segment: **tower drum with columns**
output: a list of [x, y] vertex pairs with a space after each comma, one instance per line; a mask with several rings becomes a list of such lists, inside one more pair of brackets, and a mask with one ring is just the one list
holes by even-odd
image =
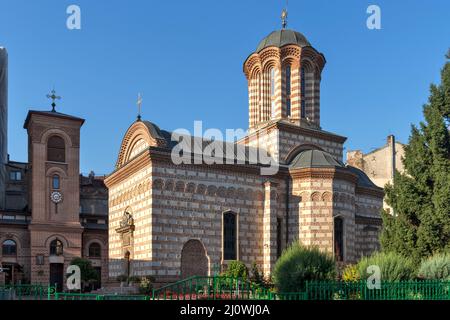
[[304, 35], [294, 30], [282, 29], [271, 33], [260, 42], [255, 52], [248, 57], [244, 64], [244, 72], [248, 81], [249, 101], [249, 128], [251, 132], [271, 120], [285, 119], [295, 124], [306, 123], [320, 129], [320, 85], [321, 73], [326, 61], [324, 55], [313, 48]]

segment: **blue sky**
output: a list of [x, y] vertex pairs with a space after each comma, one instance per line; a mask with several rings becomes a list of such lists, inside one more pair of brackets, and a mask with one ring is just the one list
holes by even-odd
[[[58, 104], [58, 111], [86, 118], [81, 137], [81, 172], [88, 173], [91, 169], [100, 174], [109, 174], [114, 167], [123, 134], [136, 117], [136, 96], [139, 91], [143, 96], [143, 117], [168, 130], [186, 128], [192, 131], [194, 120], [202, 120], [204, 128], [248, 128], [247, 83], [241, 67], [247, 56], [255, 50], [260, 40], [272, 31], [280, 28], [280, 13], [285, 1], [269, 0], [243, 0], [239, 1], [209, 0], [182, 1], [56, 0], [0, 0], [0, 46], [8, 47], [9, 55], [9, 151], [12, 160], [27, 161], [27, 140], [23, 122], [29, 109], [50, 110], [50, 104], [45, 95], [54, 87], [63, 98]], [[418, 123], [422, 118], [422, 105], [427, 101], [430, 82], [439, 82], [439, 72], [445, 61], [444, 56], [450, 45], [450, 2], [446, 0], [382, 0], [310, 1], [290, 0], [288, 27], [303, 33], [317, 50], [324, 53], [327, 61], [322, 77], [321, 94], [321, 124], [323, 129], [347, 136], [346, 149], [361, 149], [366, 152], [383, 145], [388, 134], [395, 134], [400, 141], [407, 142], [411, 123]], [[66, 25], [66, 9], [71, 3], [81, 7], [82, 30], [67, 30]], [[382, 30], [370, 30], [366, 28], [367, 8], [371, 3], [381, 7]]]

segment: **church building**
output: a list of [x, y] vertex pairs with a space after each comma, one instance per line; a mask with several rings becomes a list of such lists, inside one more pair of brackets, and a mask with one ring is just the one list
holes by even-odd
[[[260, 41], [255, 51], [248, 56], [243, 65], [243, 72], [248, 81], [249, 113], [249, 133], [233, 145], [256, 149], [263, 148], [280, 165], [275, 175], [262, 175], [260, 163], [209, 164], [174, 164], [171, 155], [176, 144], [172, 139], [172, 133], [161, 129], [154, 123], [138, 118], [128, 129], [123, 138], [114, 171], [104, 180], [109, 192], [109, 275], [111, 279], [120, 275], [153, 276], [160, 282], [169, 282], [195, 275], [211, 275], [218, 270], [224, 270], [231, 260], [239, 260], [249, 266], [255, 261], [265, 275], [270, 274], [283, 249], [296, 240], [307, 246], [316, 246], [334, 256], [339, 263], [355, 262], [378, 248], [378, 236], [381, 226], [380, 210], [383, 204], [383, 190], [375, 185], [362, 170], [343, 164], [343, 146], [347, 138], [322, 129], [320, 119], [321, 73], [326, 63], [325, 56], [313, 47], [303, 34], [286, 28], [284, 23], [283, 28], [273, 32]], [[194, 151], [189, 156], [201, 156]]]

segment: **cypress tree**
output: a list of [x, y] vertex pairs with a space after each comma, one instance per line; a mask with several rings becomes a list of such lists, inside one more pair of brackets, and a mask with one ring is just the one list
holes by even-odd
[[450, 250], [450, 137], [449, 133], [450, 93], [450, 49], [446, 61], [441, 73], [441, 83], [437, 85], [431, 85], [428, 103], [423, 106], [424, 121], [417, 127], [412, 125], [411, 134], [408, 143], [405, 147], [405, 153], [403, 161], [405, 173], [396, 172], [394, 176], [394, 184], [385, 186], [386, 201], [393, 209], [394, 215], [382, 212], [383, 228], [380, 239], [383, 250], [396, 252], [419, 260], [436, 252]]

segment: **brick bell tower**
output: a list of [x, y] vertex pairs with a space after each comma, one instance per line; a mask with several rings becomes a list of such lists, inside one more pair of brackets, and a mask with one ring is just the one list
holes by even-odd
[[53, 92], [47, 96], [53, 100], [51, 111], [29, 111], [23, 128], [27, 129], [29, 143], [28, 147], [29, 161], [31, 171], [30, 182], [30, 197], [29, 202], [32, 215], [32, 220], [29, 226], [30, 233], [31, 259], [31, 283], [57, 284], [60, 290], [64, 287], [65, 272], [72, 258], [82, 256], [82, 227], [79, 220], [79, 163], [80, 129], [85, 120], [55, 111], [55, 100], [60, 98]]
[[286, 29], [287, 21], [287, 11], [283, 9], [282, 18], [282, 29], [273, 32], [261, 40], [255, 52], [250, 55], [244, 63], [243, 70], [248, 81], [249, 107], [249, 131], [253, 132], [273, 121], [283, 120], [290, 123], [320, 130], [320, 89], [321, 73], [326, 62], [324, 55], [313, 48], [304, 35], [294, 30]]

